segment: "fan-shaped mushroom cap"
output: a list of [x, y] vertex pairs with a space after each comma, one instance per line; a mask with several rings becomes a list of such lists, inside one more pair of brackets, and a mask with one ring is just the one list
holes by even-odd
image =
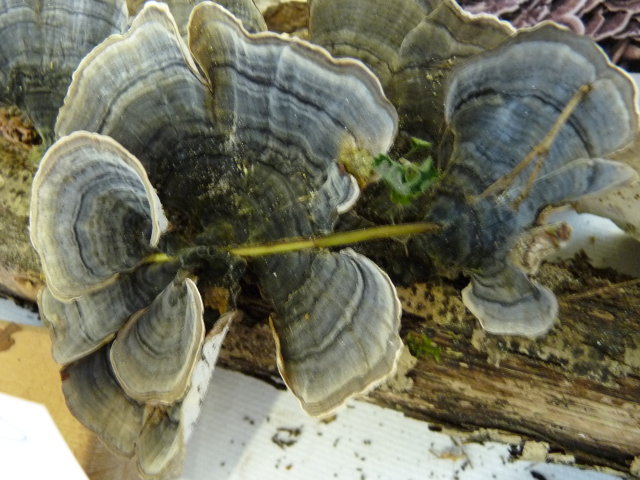
[[123, 391], [115, 379], [109, 363], [109, 346], [104, 348], [66, 367], [63, 371], [63, 390], [69, 408], [82, 423], [100, 436], [107, 445], [121, 454], [130, 457], [137, 454], [138, 467], [145, 478], [165, 478], [180, 471], [183, 459], [184, 446], [198, 414], [223, 340], [234, 312], [220, 318], [206, 337], [193, 373], [189, 390], [185, 398], [168, 408], [155, 408], [146, 413], [149, 408], [129, 398]]
[[144, 406], [126, 396], [113, 375], [109, 361], [109, 346], [105, 347], [78, 361], [66, 367], [62, 372], [62, 388], [66, 402], [70, 410], [77, 419], [88, 428], [93, 431], [110, 447], [121, 454], [130, 457], [134, 455], [135, 445], [143, 425], [144, 415]]
[[492, 334], [501, 335], [517, 335], [534, 338], [547, 333], [553, 325], [558, 313], [558, 302], [552, 291], [534, 282], [530, 281], [524, 273], [511, 265], [504, 265], [499, 270], [480, 275], [474, 275], [470, 284], [462, 290], [463, 303], [479, 321], [483, 329]]
[[157, 404], [171, 404], [184, 396], [204, 338], [203, 305], [196, 285], [188, 278], [183, 281], [175, 280], [154, 300], [149, 309], [135, 314], [118, 334], [111, 348], [110, 358], [116, 378], [128, 396], [142, 402]]
[[402, 130], [412, 135], [438, 141], [442, 132], [444, 93], [444, 86], [452, 68], [461, 61], [486, 49], [495, 47], [514, 32], [506, 22], [501, 22], [491, 16], [470, 17], [452, 0], [406, 0], [390, 2], [385, 0], [310, 0], [310, 39], [325, 47], [334, 55], [358, 58], [371, 67], [381, 81], [386, 93], [398, 110]]
[[[56, 135], [61, 136], [77, 130], [88, 130], [112, 137], [138, 158], [147, 171], [151, 182], [156, 187], [169, 216], [175, 210], [196, 211], [190, 218], [196, 219], [201, 211], [210, 205], [210, 199], [200, 201], [201, 196], [217, 183], [223, 183], [226, 175], [236, 174], [237, 166], [220, 154], [224, 140], [216, 135], [210, 107], [210, 95], [205, 81], [199, 74], [190, 54], [166, 5], [147, 1], [141, 13], [137, 15], [126, 34], [112, 36], [87, 55], [76, 71], [56, 125]], [[176, 223], [179, 227], [184, 221]]]
[[547, 24], [519, 34], [502, 46], [475, 57], [458, 68], [450, 83], [446, 100], [446, 118], [456, 135], [456, 144], [461, 147], [473, 144], [474, 157], [480, 150], [485, 158], [501, 160], [490, 162], [474, 160], [482, 171], [482, 176], [490, 183], [505, 173], [504, 161], [510, 162], [507, 168], [513, 168], [545, 136], [562, 110], [581, 87], [587, 86], [591, 89], [578, 104], [566, 125], [561, 129], [545, 161], [541, 174], [551, 171], [568, 161], [580, 158], [590, 158], [608, 154], [629, 144], [635, 134], [638, 122], [635, 107], [635, 90], [630, 78], [621, 70], [611, 64], [594, 42], [551, 24]]
[[66, 364], [76, 360], [92, 352], [111, 340], [115, 334], [133, 313], [148, 306], [164, 287], [169, 284], [175, 275], [178, 266], [172, 262], [163, 262], [143, 265], [130, 274], [123, 275], [115, 282], [96, 292], [65, 302], [56, 299], [46, 287], [39, 292], [38, 301], [40, 313], [49, 327], [52, 340], [52, 351], [54, 360], [59, 363]]
[[313, 42], [324, 47], [337, 57], [350, 57], [359, 59], [372, 69], [383, 85], [387, 84], [397, 67], [399, 60], [399, 50], [406, 36], [437, 4], [439, 0], [397, 0], [393, 2], [382, 0], [309, 0], [309, 33]]
[[[226, 8], [235, 16], [242, 21], [244, 27], [251, 32], [257, 32], [267, 30], [266, 23], [260, 11], [252, 0], [219, 0], [215, 2]], [[163, 3], [167, 3], [183, 37], [187, 36], [187, 28], [189, 17], [194, 6], [206, 0], [167, 0]], [[127, 0], [127, 4], [131, 15], [135, 15], [140, 11], [146, 0]]]
[[[521, 32], [500, 46], [466, 61], [452, 75], [446, 98], [445, 114], [454, 136], [451, 156], [445, 176], [429, 195], [427, 220], [442, 224], [440, 235], [416, 240], [440, 262], [472, 272], [472, 284], [464, 292], [463, 301], [489, 331], [531, 336], [540, 334], [549, 329], [555, 318], [557, 306], [549, 291], [528, 281], [522, 272], [504, 262], [520, 233], [532, 225], [541, 209], [548, 205], [562, 203], [616, 186], [635, 178], [634, 170], [624, 164], [594, 157], [608, 154], [630, 142], [637, 128], [633, 85], [625, 74], [610, 64], [604, 54], [592, 41], [552, 25]], [[483, 195], [488, 187], [505, 178], [509, 181], [494, 193]], [[532, 152], [537, 153], [521, 172], [507, 178]], [[567, 120], [559, 124], [556, 136], [548, 137], [563, 112], [569, 112]], [[573, 101], [575, 109], [565, 110]], [[539, 147], [548, 138], [551, 144]]]
[[[593, 162], [585, 164], [584, 160], [613, 153], [631, 142], [638, 127], [638, 115], [635, 106], [635, 89], [630, 79], [623, 71], [612, 65], [593, 41], [551, 24], [520, 33], [500, 47], [476, 56], [459, 67], [451, 79], [446, 100], [446, 118], [455, 136], [452, 158], [454, 177], [462, 170], [476, 178], [463, 188], [470, 194], [478, 194], [517, 165], [545, 138], [562, 111], [582, 88], [588, 88], [568, 119], [562, 126], [541, 163], [537, 179], [518, 214], [518, 225], [529, 225], [540, 209], [547, 204], [566, 201], [624, 183], [632, 178], [631, 169], [615, 162]], [[504, 194], [504, 199], [514, 199], [523, 190], [533, 166], [527, 168], [513, 180]], [[596, 168], [602, 169], [600, 179], [590, 179]]]
[[70, 410], [83, 424], [96, 433], [111, 448], [123, 455], [130, 457], [136, 454], [139, 471], [144, 478], [166, 478], [174, 476], [181, 470], [185, 443], [189, 436], [200, 410], [221, 345], [235, 312], [230, 312], [221, 317], [207, 335], [197, 357], [197, 361], [190, 380], [190, 386], [184, 398], [168, 407], [156, 407], [139, 403], [127, 396], [114, 376], [109, 359], [109, 345], [66, 367], [63, 371], [63, 391]]
[[288, 39], [273, 33], [250, 34], [225, 10], [210, 1], [194, 7], [189, 28], [189, 46], [213, 88], [213, 106], [218, 129], [222, 130], [236, 150], [238, 158], [248, 164], [258, 162], [272, 164], [282, 171], [292, 171], [293, 158], [305, 163], [299, 168], [305, 175], [295, 179], [312, 191], [318, 190], [316, 202], [328, 202], [327, 196], [343, 195], [336, 206], [341, 211], [350, 207], [357, 195], [357, 188], [353, 183], [353, 178], [339, 171], [337, 162], [341, 149], [362, 148], [376, 154], [389, 148], [395, 133], [396, 123], [395, 111], [385, 98], [376, 79], [359, 64], [350, 60], [336, 61], [323, 50], [296, 39]]
[[285, 303], [276, 307], [278, 313], [271, 319], [278, 352], [278, 367], [286, 384], [299, 399], [304, 409], [313, 416], [326, 416], [356, 394], [365, 392], [384, 381], [394, 370], [402, 345], [399, 334], [401, 307], [393, 285], [385, 273], [368, 259], [350, 250], [344, 250], [339, 253], [322, 252], [314, 257], [306, 281], [293, 291]]
[[220, 318], [205, 338], [200, 354], [192, 375], [189, 389], [184, 399], [167, 410], [157, 409], [146, 421], [137, 444], [137, 456], [139, 472], [146, 478], [165, 477], [181, 470], [184, 453], [184, 446], [189, 438], [203, 403], [211, 376], [224, 338], [228, 330], [231, 321], [236, 316], [236, 312], [229, 312]]
[[122, 32], [126, 29], [128, 17], [124, 0], [66, 0], [44, 1], [8, 0], [0, 3], [0, 102], [14, 103], [27, 112], [41, 135], [48, 141], [52, 141], [54, 121], [71, 79], [71, 75], [84, 55], [110, 34]]
[[438, 141], [443, 132], [445, 87], [453, 69], [467, 59], [486, 50], [491, 50], [513, 35], [514, 31], [508, 23], [500, 21], [490, 15], [470, 16], [465, 12], [452, 0], [444, 0], [412, 30], [408, 32], [398, 52], [399, 59], [393, 76], [385, 90], [399, 112], [402, 129], [410, 134]]
[[[237, 194], [243, 166], [267, 156], [315, 155], [317, 165], [307, 164], [312, 176], [295, 179], [307, 185], [323, 182], [324, 186], [317, 203], [343, 189], [340, 184], [353, 182], [352, 178], [340, 172], [336, 161], [340, 151], [364, 144], [374, 154], [387, 150], [395, 132], [395, 112], [385, 99], [375, 78], [353, 61], [334, 62], [322, 49], [267, 33], [250, 37], [223, 7], [202, 3], [193, 10], [192, 24], [216, 24], [215, 32], [192, 35], [196, 53], [204, 67], [210, 62], [207, 41], [218, 42], [219, 53], [214, 53], [220, 61], [223, 55], [239, 67], [256, 69], [258, 80], [276, 73], [276, 64], [290, 75], [277, 80], [287, 88], [252, 81], [224, 66], [208, 74], [216, 87], [209, 91], [187, 52], [166, 7], [148, 1], [144, 9], [135, 19], [129, 32], [122, 36], [113, 36], [98, 47], [84, 60], [76, 72], [64, 106], [61, 110], [56, 129], [59, 136], [81, 128], [102, 133], [113, 137], [135, 155], [147, 169], [151, 180], [161, 194], [163, 203], [170, 213], [173, 209], [190, 210], [206, 225], [212, 217], [219, 218], [221, 213], [211, 205], [230, 205]], [[346, 209], [355, 199], [358, 190], [352, 186], [339, 201], [340, 209]], [[279, 110], [269, 115], [270, 128], [267, 135], [260, 131], [266, 121], [261, 112], [277, 104]], [[251, 58], [233, 57], [233, 49], [251, 51]], [[306, 105], [299, 101], [289, 104], [297, 94], [310, 103]], [[123, 116], [130, 119], [126, 126], [120, 120]], [[280, 51], [287, 53], [278, 64]], [[328, 103], [321, 94], [332, 95]], [[237, 130], [238, 121], [247, 127]], [[331, 143], [323, 140], [336, 134]], [[256, 94], [256, 89], [271, 91]]]
[[[225, 8], [207, 1], [194, 7], [189, 26], [190, 46], [206, 77], [202, 78], [189, 56], [166, 6], [148, 2], [126, 35], [111, 37], [93, 51], [76, 72], [57, 125], [60, 135], [81, 127], [110, 134], [141, 159], [169, 211], [175, 208], [190, 213], [185, 217], [199, 222], [209, 245], [221, 242], [216, 232], [231, 231], [225, 242], [262, 241], [331, 231], [339, 212], [349, 208], [359, 192], [353, 178], [338, 167], [341, 152], [351, 149], [376, 155], [389, 149], [396, 131], [396, 112], [384, 97], [379, 82], [357, 61], [332, 59], [322, 48], [271, 33], [249, 34]], [[393, 288], [381, 272], [368, 264], [358, 281], [367, 282], [367, 296], [382, 299], [377, 317], [367, 319], [379, 338], [389, 338], [392, 347], [379, 349], [375, 344], [362, 344], [371, 350], [355, 361], [365, 362], [373, 358], [380, 366], [363, 382], [352, 382], [322, 407], [332, 408], [388, 374], [393, 367], [399, 345], [396, 300]], [[280, 304], [309, 277], [309, 267], [317, 254], [307, 252], [273, 257], [253, 263], [262, 291]], [[322, 253], [318, 265], [334, 254], [346, 272], [361, 260], [345, 261], [340, 254]], [[114, 368], [123, 386], [126, 382], [113, 346]], [[365, 363], [353, 367], [354, 376], [370, 367]], [[330, 300], [331, 293], [317, 299], [319, 305]], [[133, 120], [125, 127], [121, 121], [122, 115]], [[134, 398], [145, 398], [125, 386]], [[222, 222], [230, 229], [217, 228]], [[327, 387], [329, 397], [336, 392]]]
[[47, 151], [33, 181], [30, 217], [31, 240], [41, 259], [48, 287], [53, 295], [60, 299], [72, 299], [102, 288], [116, 279], [118, 273], [132, 268], [153, 250], [167, 224], [158, 198], [138, 160], [110, 138], [85, 132], [77, 132], [59, 141]]

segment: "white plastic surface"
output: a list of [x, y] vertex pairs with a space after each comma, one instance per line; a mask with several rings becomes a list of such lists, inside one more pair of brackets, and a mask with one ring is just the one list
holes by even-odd
[[36, 480], [54, 478], [69, 480], [88, 480], [86, 476], [70, 450], [45, 407], [39, 404], [0, 393], [0, 478], [9, 480]]

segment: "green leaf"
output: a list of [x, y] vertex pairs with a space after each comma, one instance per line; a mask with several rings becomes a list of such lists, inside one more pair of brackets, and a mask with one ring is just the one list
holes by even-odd
[[373, 159], [374, 170], [378, 173], [389, 189], [392, 201], [401, 205], [406, 205], [426, 191], [437, 179], [439, 175], [437, 170], [434, 166], [431, 157], [427, 157], [419, 163], [410, 162], [403, 157], [396, 161], [387, 155], [379, 155]]

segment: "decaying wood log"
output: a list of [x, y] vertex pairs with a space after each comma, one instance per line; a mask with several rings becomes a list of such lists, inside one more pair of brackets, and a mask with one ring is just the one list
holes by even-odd
[[[560, 322], [549, 335], [537, 340], [486, 335], [461, 303], [458, 284], [442, 279], [399, 289], [404, 311], [402, 333], [404, 339], [411, 332], [423, 335], [437, 346], [429, 355], [400, 366], [397, 378], [370, 394], [370, 401], [440, 425], [473, 430], [481, 428], [498, 429], [551, 443], [552, 448], [574, 455], [580, 463], [609, 466], [627, 472], [640, 450], [640, 280], [625, 278], [611, 271], [591, 269], [583, 256], [569, 263], [543, 266], [539, 279], [558, 294], [561, 307]], [[228, 367], [266, 378], [277, 377], [271, 335], [266, 324], [247, 319], [234, 326], [223, 348], [222, 363]], [[255, 298], [251, 298], [245, 310], [253, 310]]]
[[41, 153], [41, 148], [37, 146], [32, 147], [0, 135], [0, 224], [2, 239], [0, 243], [0, 290], [27, 300], [33, 300], [40, 284], [39, 263], [35, 252], [30, 244], [28, 236], [28, 211], [31, 180], [35, 172]]
[[[399, 410], [437, 425], [473, 431], [480, 429], [496, 429], [551, 443], [552, 448], [575, 456], [579, 463], [608, 466], [628, 473], [635, 458], [640, 458], [640, 280], [621, 276], [612, 271], [591, 269], [583, 256], [569, 263], [543, 266], [537, 279], [557, 292], [561, 307], [560, 322], [551, 333], [537, 340], [486, 335], [460, 302], [460, 282], [437, 277], [399, 289], [405, 311], [402, 330], [403, 339], [411, 334], [412, 343], [423, 341], [429, 348], [417, 359], [406, 353], [395, 379], [368, 395], [369, 401]], [[0, 220], [4, 241], [0, 243], [0, 285], [11, 295], [33, 300], [40, 280], [36, 257], [27, 240], [29, 186], [40, 151], [0, 137]], [[268, 308], [250, 288], [239, 301], [246, 314], [242, 321], [234, 325], [224, 345], [220, 362], [227, 367], [266, 379], [278, 379], [273, 341], [266, 320]]]

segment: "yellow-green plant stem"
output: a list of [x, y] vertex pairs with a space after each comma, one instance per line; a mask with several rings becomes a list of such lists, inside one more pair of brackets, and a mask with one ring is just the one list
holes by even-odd
[[161, 252], [157, 252], [159, 253], [154, 253], [150, 255], [143, 259], [143, 263], [163, 263], [175, 261], [178, 259]]
[[358, 230], [336, 233], [314, 238], [295, 238], [285, 239], [254, 245], [242, 245], [229, 248], [229, 253], [240, 256], [249, 257], [262, 256], [296, 251], [313, 248], [323, 248], [353, 244], [370, 240], [403, 236], [420, 234], [433, 232], [439, 229], [439, 225], [424, 222], [382, 226]]

